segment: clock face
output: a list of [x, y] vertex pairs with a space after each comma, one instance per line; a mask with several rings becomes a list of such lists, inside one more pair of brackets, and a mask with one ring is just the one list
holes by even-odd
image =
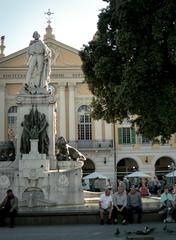
[[52, 95], [55, 93], [55, 89], [52, 85], [48, 85], [48, 93]]
[[10, 186], [10, 182], [8, 177], [5, 175], [1, 175], [0, 178], [0, 186], [3, 187], [9, 187]]

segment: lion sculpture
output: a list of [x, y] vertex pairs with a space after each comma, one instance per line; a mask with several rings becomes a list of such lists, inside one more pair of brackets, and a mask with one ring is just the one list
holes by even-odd
[[59, 137], [56, 142], [56, 154], [57, 160], [62, 161], [71, 161], [69, 160], [78, 161], [85, 161], [86, 159], [86, 157], [76, 149], [68, 144], [64, 137]]

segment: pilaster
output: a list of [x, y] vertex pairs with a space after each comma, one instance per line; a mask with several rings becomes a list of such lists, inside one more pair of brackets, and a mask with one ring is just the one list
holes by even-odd
[[102, 140], [102, 120], [98, 120], [100, 121], [95, 121], [95, 140]]
[[64, 83], [60, 83], [59, 86], [59, 112], [60, 128], [60, 136], [64, 136], [62, 137], [66, 138], [66, 113], [65, 98], [65, 88], [66, 84]]
[[72, 84], [70, 82], [68, 86], [69, 90], [69, 140], [74, 141], [75, 139], [75, 88], [76, 84]]
[[112, 139], [112, 124], [105, 122], [104, 126], [105, 124], [105, 139], [108, 140]]
[[5, 139], [5, 88], [6, 84], [4, 83], [0, 83], [0, 98], [1, 102], [0, 113], [0, 141], [4, 141]]

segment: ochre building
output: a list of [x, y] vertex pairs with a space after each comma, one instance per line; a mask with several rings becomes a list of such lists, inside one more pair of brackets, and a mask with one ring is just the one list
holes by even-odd
[[[136, 133], [135, 129], [132, 129], [129, 123], [125, 121], [120, 125], [107, 124], [104, 120], [94, 121], [89, 115], [92, 95], [84, 81], [84, 75], [81, 68], [82, 63], [79, 55], [78, 50], [64, 44], [56, 40], [52, 32], [50, 24], [46, 29], [46, 33], [44, 36], [44, 40], [52, 52], [52, 68], [51, 81], [49, 85], [49, 91], [56, 96], [57, 102], [55, 112], [55, 132], [56, 138], [62, 136], [66, 138], [69, 144], [79, 149], [86, 156], [87, 160], [84, 165], [83, 173], [86, 174], [96, 171], [114, 180], [114, 173], [117, 169], [117, 176], [122, 177], [134, 171], [139, 170], [143, 171], [152, 175], [156, 175], [161, 176], [173, 170], [176, 159], [176, 138], [174, 134], [168, 144], [162, 145], [157, 144], [153, 145], [146, 139]], [[0, 68], [0, 141], [4, 141], [10, 139], [16, 142], [17, 129], [16, 126], [18, 116], [17, 111], [16, 96], [25, 83], [27, 68], [27, 48], [26, 48], [4, 57], [4, 39], [1, 39]]]

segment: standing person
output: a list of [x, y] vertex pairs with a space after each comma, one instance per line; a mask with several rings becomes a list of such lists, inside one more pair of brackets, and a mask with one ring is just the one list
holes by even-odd
[[142, 197], [146, 197], [151, 195], [149, 191], [148, 186], [145, 185], [145, 183], [142, 183], [142, 185], [139, 190], [141, 194]]
[[109, 178], [107, 181], [106, 188], [109, 188], [107, 189], [112, 190], [112, 186], [111, 181]]
[[165, 184], [166, 186], [167, 184], [167, 177], [163, 175], [162, 177], [161, 186], [161, 193], [165, 192], [164, 191]]
[[4, 218], [7, 216], [11, 217], [10, 218], [10, 227], [13, 228], [14, 226], [14, 222], [16, 214], [17, 216], [18, 208], [18, 198], [14, 195], [12, 190], [11, 189], [7, 190], [5, 199], [4, 199], [0, 205], [0, 223], [2, 227], [4, 224]]
[[29, 59], [28, 60], [28, 71], [26, 77], [27, 86], [32, 87], [38, 87], [43, 88], [48, 86], [49, 78], [50, 80], [51, 66], [51, 52], [49, 48], [40, 40], [40, 36], [38, 32], [36, 30], [33, 34], [33, 36], [34, 40], [31, 40], [28, 50]]
[[95, 193], [96, 192], [100, 192], [100, 179], [97, 177], [94, 182]]
[[133, 213], [136, 212], [138, 216], [137, 218], [137, 222], [140, 223], [141, 223], [142, 211], [142, 204], [141, 195], [138, 191], [137, 192], [135, 187], [133, 184], [130, 189], [130, 191], [127, 196], [127, 203], [128, 219], [129, 223], [133, 223], [134, 222]]
[[108, 222], [106, 223], [111, 224], [112, 208], [112, 200], [111, 191], [109, 189], [105, 189], [105, 193], [100, 196], [99, 206], [100, 214], [100, 224], [103, 225], [104, 223], [104, 213], [106, 213], [107, 211], [108, 215]]
[[125, 189], [128, 193], [130, 188], [130, 183], [128, 178], [126, 176], [125, 178], [124, 176], [123, 181], [125, 185]]
[[157, 195], [159, 195], [160, 185], [160, 183], [157, 177], [155, 175], [153, 179], [154, 193]]
[[123, 186], [119, 186], [118, 189], [118, 191], [113, 194], [113, 203], [112, 218], [114, 223], [117, 223], [118, 219], [118, 215], [120, 215], [120, 213], [123, 217], [122, 224], [126, 224], [127, 220], [127, 195], [125, 190]]
[[143, 182], [142, 178], [139, 178], [138, 183], [138, 189], [140, 189], [143, 183]]
[[117, 187], [122, 186], [123, 186], [125, 190], [125, 184], [123, 180], [119, 178], [118, 180], [117, 178]]

